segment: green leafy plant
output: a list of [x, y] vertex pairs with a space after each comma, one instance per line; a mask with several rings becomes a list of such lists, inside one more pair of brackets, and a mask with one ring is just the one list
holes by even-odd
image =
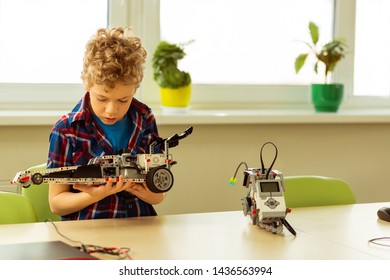
[[186, 54], [184, 51], [184, 45], [172, 44], [165, 41], [161, 41], [158, 45], [154, 53], [152, 60], [152, 65], [154, 72], [154, 79], [160, 87], [165, 88], [174, 88], [172, 89], [183, 87], [189, 85], [191, 82], [191, 77], [189, 73], [178, 69], [178, 61], [184, 58]]
[[309, 22], [309, 29], [311, 37], [312, 43], [304, 42], [310, 48], [311, 52], [301, 54], [296, 58], [295, 63], [295, 70], [297, 74], [304, 65], [309, 54], [314, 54], [317, 60], [314, 65], [314, 70], [318, 75], [318, 65], [321, 61], [325, 66], [324, 75], [325, 81], [324, 79], [325, 84], [328, 83], [329, 75], [334, 69], [336, 65], [341, 59], [345, 57], [346, 53], [347, 46], [344, 39], [340, 38], [335, 38], [331, 41], [327, 43], [320, 48], [317, 45], [319, 38], [319, 32], [318, 27], [314, 22]]

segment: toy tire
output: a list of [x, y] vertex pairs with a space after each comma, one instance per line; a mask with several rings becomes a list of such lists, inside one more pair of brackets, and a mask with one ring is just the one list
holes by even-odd
[[242, 198], [243, 213], [245, 217], [246, 216], [250, 213], [251, 204], [250, 206], [250, 199], [249, 197], [246, 197]]
[[170, 170], [164, 167], [155, 167], [157, 168], [150, 169], [147, 175], [146, 176], [146, 183], [150, 191], [154, 192], [155, 193], [161, 193], [169, 191], [172, 188], [174, 180], [173, 181], [173, 176]]
[[33, 183], [34, 184], [38, 185], [42, 184], [43, 180], [43, 177], [41, 173], [36, 173], [32, 175], [31, 179]]

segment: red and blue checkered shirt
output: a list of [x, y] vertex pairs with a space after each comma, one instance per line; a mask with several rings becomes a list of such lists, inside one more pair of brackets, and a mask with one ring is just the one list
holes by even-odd
[[[49, 148], [47, 168], [53, 168], [67, 166], [82, 165], [86, 165], [91, 158], [99, 156], [113, 154], [113, 147], [101, 128], [93, 119], [90, 105], [89, 92], [85, 95], [71, 112], [61, 118], [52, 128], [49, 140]], [[88, 219], [129, 217], [157, 215], [152, 205], [126, 192], [111, 195], [81, 210], [81, 211], [66, 215], [61, 217], [62, 220], [75, 220]], [[134, 98], [127, 113], [132, 123], [131, 134], [128, 144], [128, 150], [132, 155], [148, 152], [147, 147], [155, 137], [159, 137], [155, 118], [151, 110], [148, 106]]]

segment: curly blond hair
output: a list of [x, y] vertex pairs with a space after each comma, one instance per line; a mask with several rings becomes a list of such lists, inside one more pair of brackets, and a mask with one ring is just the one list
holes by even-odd
[[141, 41], [138, 37], [133, 36], [130, 28], [125, 28], [120, 27], [116, 28], [106, 29], [101, 28], [97, 32], [87, 43], [83, 63], [83, 70], [81, 73], [81, 78], [88, 90], [94, 83], [113, 89], [117, 82], [134, 85], [138, 88], [143, 78], [144, 70], [144, 66], [146, 59], [147, 52], [143, 47]]

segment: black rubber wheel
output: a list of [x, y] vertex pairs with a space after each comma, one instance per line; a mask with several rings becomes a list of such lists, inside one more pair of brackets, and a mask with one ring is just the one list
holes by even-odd
[[34, 174], [33, 174], [31, 179], [33, 183], [33, 184], [40, 185], [43, 181], [43, 177], [41, 173], [36, 173]]
[[170, 170], [164, 167], [155, 167], [157, 168], [150, 169], [147, 175], [146, 176], [146, 183], [150, 191], [154, 192], [155, 193], [161, 193], [169, 191], [172, 188], [174, 180], [173, 181], [173, 176]]
[[242, 198], [242, 203], [244, 216], [247, 216], [251, 211], [251, 201], [250, 197], [246, 197]]

